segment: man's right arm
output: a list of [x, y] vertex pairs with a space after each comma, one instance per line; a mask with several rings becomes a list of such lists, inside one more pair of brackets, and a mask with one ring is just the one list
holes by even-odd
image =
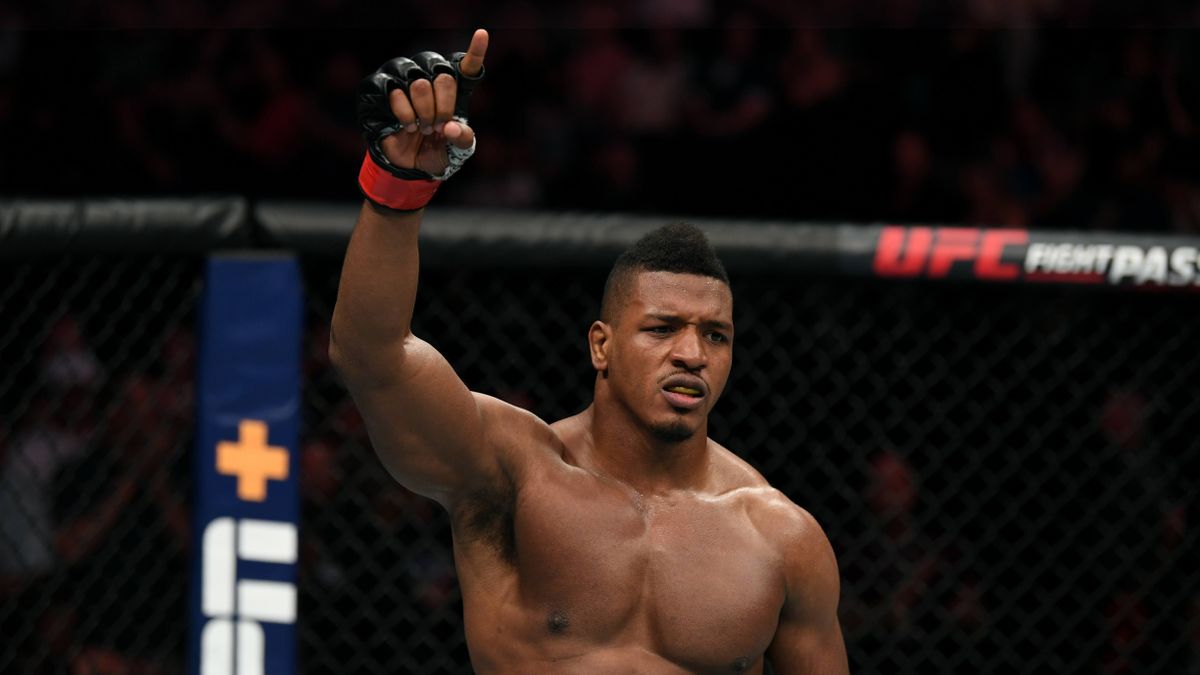
[[[496, 422], [484, 418], [512, 413], [490, 399], [472, 394], [438, 351], [411, 333], [418, 274], [418, 235], [423, 209], [401, 212], [366, 201], [363, 205], [346, 254], [332, 322], [330, 354], [362, 414], [376, 450], [389, 471], [406, 487], [449, 506], [457, 495], [502, 478], [503, 469], [484, 429]], [[401, 90], [390, 91], [389, 100], [400, 129], [380, 142], [389, 163], [402, 169], [416, 168], [436, 176], [445, 169], [446, 143], [464, 149], [473, 139], [473, 132], [464, 124], [449, 121], [455, 106], [455, 84], [452, 76], [438, 74], [437, 79], [412, 82], [407, 95]], [[469, 75], [480, 73], [488, 35], [478, 30], [461, 67]], [[415, 127], [416, 119], [432, 130], [427, 134]]]

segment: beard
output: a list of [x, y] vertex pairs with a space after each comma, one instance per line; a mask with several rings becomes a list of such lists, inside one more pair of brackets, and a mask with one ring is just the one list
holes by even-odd
[[689, 439], [693, 436], [696, 430], [691, 428], [681, 421], [676, 421], [651, 425], [650, 430], [654, 437], [662, 442], [675, 444], [680, 443]]

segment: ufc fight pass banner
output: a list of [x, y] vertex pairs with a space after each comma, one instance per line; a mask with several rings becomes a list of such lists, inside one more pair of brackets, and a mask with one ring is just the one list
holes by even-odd
[[291, 256], [250, 255], [213, 257], [208, 261], [201, 324], [195, 483], [194, 559], [189, 662], [191, 675], [289, 675], [295, 672], [299, 501], [297, 447], [299, 424], [302, 291], [297, 263]]
[[1147, 237], [1110, 233], [1072, 233], [1031, 231], [1023, 229], [993, 229], [964, 227], [885, 226], [868, 231], [873, 244], [867, 247], [842, 247], [844, 254], [853, 251], [843, 258], [844, 267], [857, 271], [868, 271], [878, 277], [972, 279], [986, 281], [1086, 284], [1095, 285], [1195, 289], [1200, 287], [1200, 242], [1182, 237]]

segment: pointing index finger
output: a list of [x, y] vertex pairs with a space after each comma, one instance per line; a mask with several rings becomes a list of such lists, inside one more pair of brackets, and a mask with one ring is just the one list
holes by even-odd
[[470, 77], [475, 77], [481, 72], [489, 38], [487, 31], [483, 29], [477, 29], [473, 35], [469, 48], [466, 54], [462, 59], [459, 66], [462, 73]]

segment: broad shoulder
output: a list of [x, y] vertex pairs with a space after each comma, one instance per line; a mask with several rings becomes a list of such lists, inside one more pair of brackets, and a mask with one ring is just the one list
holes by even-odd
[[490, 446], [496, 452], [507, 469], [519, 471], [532, 462], [562, 457], [562, 442], [552, 426], [532, 412], [491, 396], [473, 392]]
[[820, 615], [828, 607], [836, 607], [840, 593], [840, 577], [835, 553], [824, 530], [812, 515], [775, 489], [775, 496], [760, 503], [755, 513], [756, 525], [775, 545], [781, 563], [786, 592], [785, 614], [790, 617], [805, 618]]
[[737, 500], [755, 528], [776, 550], [782, 563], [790, 571], [805, 570], [823, 577], [832, 573], [836, 579], [836, 561], [827, 536], [814, 516], [767, 482], [765, 478], [746, 462], [721, 446], [713, 443], [720, 472], [727, 483], [725, 494]]
[[836, 563], [828, 537], [814, 516], [805, 509], [797, 505], [776, 489], [769, 487], [761, 499], [756, 501], [750, 510], [751, 517], [757, 528], [777, 543], [780, 554], [789, 568], [819, 571], [833, 569], [836, 575]]

